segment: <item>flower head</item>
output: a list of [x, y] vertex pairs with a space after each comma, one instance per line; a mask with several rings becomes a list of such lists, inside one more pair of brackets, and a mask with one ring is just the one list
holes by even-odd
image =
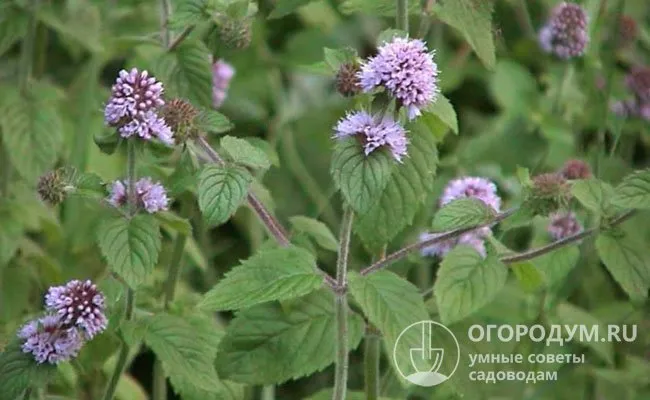
[[396, 160], [400, 163], [407, 152], [408, 139], [406, 137], [406, 132], [400, 124], [388, 117], [381, 118], [377, 116], [373, 116], [363, 111], [359, 111], [349, 114], [340, 120], [335, 128], [335, 138], [341, 138], [349, 136], [354, 136], [358, 137], [363, 146], [366, 156], [379, 148], [388, 148]]
[[433, 59], [433, 53], [428, 52], [425, 43], [421, 40], [396, 37], [390, 42], [383, 44], [379, 49], [378, 54], [363, 64], [359, 76], [361, 86], [364, 92], [368, 92], [380, 86], [386, 88], [390, 95], [396, 98], [401, 105], [407, 108], [409, 118], [412, 119], [421, 114], [421, 109], [436, 100], [439, 91], [437, 78], [438, 72], [437, 66]]
[[[165, 188], [159, 183], [154, 183], [151, 178], [146, 177], [136, 181], [135, 188], [138, 206], [143, 208], [150, 213], [155, 213], [159, 211], [166, 210], [168, 207], [169, 200], [167, 196]], [[120, 207], [126, 204], [128, 199], [128, 182], [118, 180], [113, 183], [107, 201], [115, 207]]]
[[548, 232], [554, 240], [559, 240], [578, 233], [584, 229], [581, 224], [577, 219], [575, 213], [571, 212], [557, 212], [550, 215], [550, 221], [547, 227]]
[[454, 200], [462, 198], [476, 198], [492, 208], [497, 212], [500, 212], [501, 200], [497, 193], [496, 185], [492, 182], [484, 178], [478, 177], [463, 177], [449, 182], [445, 188], [440, 199], [440, 206], [444, 206]]
[[77, 356], [78, 353], [83, 344], [83, 339], [76, 328], [65, 327], [61, 322], [59, 316], [49, 315], [29, 322], [20, 329], [18, 333], [18, 337], [25, 340], [22, 346], [23, 352], [32, 354], [37, 363], [41, 364], [47, 362], [53, 364], [65, 361]]
[[633, 67], [625, 79], [625, 83], [638, 101], [643, 103], [650, 102], [650, 67]]
[[590, 166], [584, 161], [575, 159], [571, 159], [566, 162], [563, 167], [561, 171], [561, 175], [565, 178], [571, 180], [586, 179], [591, 178], [592, 174]]
[[131, 71], [121, 70], [117, 79], [111, 90], [111, 96], [105, 107], [104, 114], [106, 124], [117, 128], [121, 136], [125, 138], [136, 136], [146, 140], [150, 140], [155, 137], [167, 144], [173, 144], [173, 134], [162, 118], [158, 114], [158, 108], [164, 105], [162, 98], [163, 85], [145, 71], [140, 72], [135, 67]]
[[350, 97], [358, 94], [361, 90], [358, 74], [360, 70], [360, 66], [355, 61], [350, 63], [346, 63], [340, 66], [339, 70], [336, 75], [336, 90], [342, 95], [346, 97]]
[[558, 58], [567, 59], [579, 56], [583, 54], [588, 43], [589, 39], [587, 28], [588, 17], [584, 9], [580, 6], [576, 4], [563, 2], [559, 4], [553, 9], [550, 17], [539, 33], [539, 41], [542, 48], [546, 52], [555, 54]]
[[89, 339], [100, 333], [106, 329], [108, 321], [105, 315], [105, 297], [90, 280], [83, 281], [73, 280], [62, 286], [51, 287], [45, 297], [45, 301], [46, 309], [59, 317], [61, 325], [68, 328], [73, 327], [77, 327], [84, 333], [85, 337]]
[[570, 187], [565, 177], [558, 173], [546, 173], [535, 176], [532, 181], [532, 185], [526, 188], [526, 196], [524, 202], [528, 208], [536, 214], [543, 215], [547, 215], [557, 210], [566, 206], [571, 196]]
[[235, 69], [230, 64], [220, 59], [212, 64], [212, 86], [213, 106], [218, 109], [226, 99], [230, 82], [235, 73]]

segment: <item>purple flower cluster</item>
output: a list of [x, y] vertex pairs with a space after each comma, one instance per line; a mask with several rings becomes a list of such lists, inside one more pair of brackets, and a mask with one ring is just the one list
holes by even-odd
[[[149, 213], [155, 213], [163, 210], [167, 210], [169, 202], [165, 188], [159, 183], [154, 183], [151, 178], [146, 177], [136, 181], [135, 188], [138, 206], [145, 209]], [[115, 207], [121, 207], [127, 203], [128, 195], [128, 182], [118, 180], [113, 183], [107, 201]]]
[[[500, 212], [501, 200], [497, 193], [496, 185], [492, 182], [484, 178], [476, 177], [463, 177], [449, 182], [445, 188], [439, 202], [440, 208], [455, 200], [465, 198], [475, 198], [480, 200], [496, 212]], [[431, 256], [436, 255], [443, 257], [457, 245], [466, 245], [473, 248], [485, 258], [486, 252], [484, 240], [491, 232], [490, 227], [484, 227], [464, 234], [457, 238], [451, 239], [428, 246], [421, 250], [421, 254], [425, 256]], [[420, 242], [434, 238], [437, 234], [424, 232], [420, 236]]]
[[134, 67], [131, 71], [121, 70], [111, 91], [111, 96], [105, 107], [104, 114], [106, 124], [116, 128], [122, 137], [127, 138], [134, 136], [147, 140], [156, 138], [166, 144], [170, 145], [174, 144], [173, 133], [163, 118], [159, 116], [158, 109], [165, 104], [162, 99], [163, 85], [145, 71], [140, 72]]
[[377, 55], [363, 63], [359, 76], [361, 86], [364, 92], [369, 92], [378, 87], [384, 87], [390, 94], [398, 100], [399, 104], [405, 106], [408, 112], [409, 119], [413, 119], [421, 114], [421, 110], [431, 103], [435, 101], [439, 91], [437, 79], [438, 71], [437, 66], [433, 59], [433, 52], [428, 52], [424, 41], [397, 37], [381, 46]]
[[626, 85], [633, 96], [633, 98], [614, 103], [611, 110], [618, 115], [623, 116], [635, 116], [650, 121], [650, 67], [634, 67], [628, 74], [625, 79]]
[[576, 217], [575, 213], [571, 212], [557, 212], [550, 215], [550, 221], [547, 227], [547, 231], [554, 240], [559, 240], [578, 233], [582, 231], [583, 227]]
[[105, 299], [103, 295], [92, 282], [73, 280], [63, 286], [51, 287], [45, 297], [45, 303], [48, 314], [27, 323], [19, 331], [17, 336], [24, 341], [21, 347], [23, 352], [32, 354], [37, 363], [48, 363], [55, 364], [69, 360], [76, 357], [84, 343], [103, 331], [107, 328], [108, 322], [105, 312]]
[[366, 112], [362, 111], [351, 113], [339, 121], [335, 129], [335, 138], [341, 138], [349, 136], [356, 136], [361, 142], [366, 156], [375, 150], [381, 148], [388, 148], [397, 162], [402, 162], [403, 157], [407, 154], [407, 143], [406, 132], [402, 126], [389, 117], [385, 117], [373, 116]]
[[542, 48], [546, 52], [554, 54], [558, 57], [563, 59], [567, 59], [583, 55], [589, 40], [587, 29], [588, 17], [584, 9], [580, 6], [576, 4], [563, 2], [554, 7], [550, 17], [539, 33], [539, 41]]
[[215, 109], [220, 107], [226, 99], [230, 82], [235, 73], [235, 69], [228, 63], [220, 59], [212, 64], [212, 91], [213, 105]]

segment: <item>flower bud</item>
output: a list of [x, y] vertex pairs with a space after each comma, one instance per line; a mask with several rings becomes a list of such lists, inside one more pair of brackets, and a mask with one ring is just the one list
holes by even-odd
[[573, 159], [567, 161], [564, 165], [561, 171], [561, 175], [565, 178], [569, 180], [587, 179], [592, 176], [591, 168], [587, 163], [581, 160]]
[[356, 63], [347, 63], [342, 65], [336, 75], [336, 90], [342, 95], [346, 97], [351, 97], [356, 95], [362, 90], [359, 82], [358, 75], [361, 67]]
[[50, 171], [39, 178], [37, 185], [37, 191], [41, 199], [45, 202], [53, 206], [61, 203], [65, 198], [67, 193], [72, 187], [68, 179], [66, 171], [62, 168], [56, 170]]
[[567, 181], [562, 175], [554, 173], [546, 173], [534, 177], [532, 181], [532, 185], [528, 187], [525, 200], [525, 206], [538, 215], [547, 215], [567, 205], [570, 198], [570, 187]]
[[252, 22], [248, 19], [239, 20], [229, 19], [225, 19], [218, 25], [219, 34], [222, 41], [228, 48], [235, 49], [244, 49], [248, 47], [252, 40]]
[[196, 130], [194, 126], [194, 121], [199, 112], [191, 103], [182, 99], [176, 98], [170, 101], [164, 106], [162, 114], [168, 125], [175, 133], [175, 137], [178, 142], [182, 143], [189, 139], [196, 137], [198, 132]]
[[631, 17], [626, 15], [622, 15], [619, 20], [619, 29], [617, 41], [620, 47], [626, 47], [633, 43], [636, 39], [638, 34], [638, 27], [636, 21]]

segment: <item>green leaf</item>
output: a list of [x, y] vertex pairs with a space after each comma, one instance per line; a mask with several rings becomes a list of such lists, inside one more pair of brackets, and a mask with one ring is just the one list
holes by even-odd
[[20, 399], [23, 392], [30, 387], [41, 387], [45, 385], [50, 377], [54, 375], [56, 368], [50, 364], [37, 364], [34, 359], [32, 353], [24, 353], [19, 342], [16, 340], [9, 343], [0, 355], [0, 400], [11, 400]]
[[189, 236], [192, 234], [192, 227], [190, 223], [187, 219], [181, 217], [169, 211], [163, 211], [154, 214], [156, 219], [159, 220], [162, 226], [173, 230], [184, 235]]
[[437, 232], [441, 232], [469, 227], [487, 223], [494, 219], [496, 212], [482, 201], [475, 198], [463, 198], [450, 202], [435, 214], [433, 222], [433, 230]]
[[334, 49], [324, 48], [324, 59], [327, 64], [333, 72], [337, 72], [342, 65], [355, 62], [358, 56], [356, 50], [352, 48]]
[[234, 213], [247, 196], [249, 188], [253, 180], [251, 174], [243, 168], [234, 166], [208, 166], [204, 168], [199, 177], [198, 192], [198, 198], [199, 206], [208, 223], [212, 225], [220, 224], [226, 222]]
[[421, 118], [426, 118], [430, 114], [434, 115], [457, 135], [459, 132], [457, 114], [449, 100], [441, 94], [439, 94], [436, 101], [430, 105], [425, 109]]
[[252, 168], [267, 169], [270, 167], [271, 163], [265, 152], [254, 146], [244, 139], [228, 136], [226, 136], [221, 139], [220, 146], [228, 153], [235, 163], [241, 164]]
[[58, 91], [54, 88], [45, 84], [32, 84], [23, 96], [18, 90], [7, 90], [0, 101], [0, 127], [3, 133], [2, 138], [10, 160], [16, 172], [31, 184], [35, 184], [38, 178], [46, 171], [54, 166], [63, 142], [63, 132], [62, 123], [56, 108], [56, 104], [52, 100], [58, 97]]
[[338, 241], [328, 227], [320, 221], [310, 218], [302, 216], [295, 216], [290, 218], [290, 222], [296, 231], [305, 233], [314, 239], [319, 246], [327, 250], [336, 251], [338, 250]]
[[[326, 367], [334, 362], [336, 347], [336, 327], [333, 295], [330, 291], [320, 290], [295, 301], [292, 301], [290, 307], [283, 307], [277, 303], [259, 305], [239, 312], [228, 328], [225, 336], [220, 343], [216, 361], [217, 370], [221, 378], [251, 384], [274, 384], [309, 375]], [[357, 347], [362, 337], [363, 321], [357, 314], [349, 313], [348, 320], [349, 347], [351, 351]]]
[[24, 36], [27, 30], [27, 14], [9, 2], [0, 5], [0, 56], [4, 55], [14, 44]]
[[650, 257], [648, 256], [647, 247], [638, 241], [633, 236], [626, 232], [619, 230], [601, 233], [596, 240], [596, 248], [601, 259], [615, 280], [629, 296], [634, 301], [643, 301], [648, 298], [648, 291], [650, 288]]
[[292, 13], [297, 9], [302, 6], [303, 6], [315, 0], [277, 0], [274, 10], [269, 14], [269, 19], [274, 19], [281, 18]]
[[448, 324], [464, 319], [492, 301], [506, 283], [508, 272], [508, 268], [494, 256], [490, 255], [485, 259], [476, 251], [468, 246], [460, 245], [453, 249], [443, 260], [437, 274], [437, 278], [434, 287], [434, 293], [439, 310], [442, 322]]
[[201, 109], [194, 121], [195, 127], [200, 131], [218, 134], [232, 130], [234, 125], [232, 123], [226, 116], [214, 110], [208, 109]]
[[643, 209], [650, 209], [650, 169], [645, 169], [647, 170], [638, 171], [626, 177], [621, 184], [616, 187], [614, 196], [611, 199], [611, 203], [624, 208]]
[[364, 215], [358, 217], [355, 226], [355, 231], [360, 237], [366, 247], [375, 251], [391, 241], [405, 228], [413, 223], [413, 219], [428, 195], [433, 189], [434, 180], [438, 161], [436, 133], [430, 130], [423, 123], [417, 123], [408, 129], [411, 131], [409, 149], [409, 157], [394, 170], [389, 181], [378, 202]]
[[[369, 14], [388, 17], [396, 15], [396, 2], [393, 0], [346, 0], [341, 4], [340, 8], [343, 13], [349, 14], [359, 12], [366, 14]], [[413, 14], [418, 13], [420, 8], [418, 2], [414, 1], [410, 1], [408, 10], [409, 14]]]
[[501, 60], [496, 66], [496, 69], [489, 82], [489, 88], [492, 96], [501, 108], [511, 113], [529, 112], [538, 96], [537, 83], [534, 76], [525, 68], [519, 64], [514, 62]]
[[580, 256], [580, 252], [578, 248], [574, 246], [567, 246], [543, 255], [532, 260], [539, 272], [541, 272], [548, 287], [553, 288], [557, 288], [564, 280], [576, 265]]
[[303, 249], [293, 246], [261, 250], [255, 255], [234, 268], [209, 291], [205, 295], [198, 307], [212, 311], [239, 309], [275, 300], [285, 300], [303, 296], [322, 286], [323, 278], [316, 270], [316, 261], [311, 253]]
[[492, 1], [460, 0], [444, 0], [435, 3], [433, 11], [437, 17], [447, 24], [459, 30], [474, 50], [485, 66], [489, 69], [493, 69], [496, 61], [495, 52], [495, 47], [493, 38], [491, 17], [493, 6]]
[[211, 18], [207, 8], [206, 0], [182, 0], [176, 2], [173, 13], [168, 23], [168, 27], [172, 29], [180, 29], [207, 21]]
[[212, 108], [212, 79], [209, 50], [200, 42], [186, 39], [171, 52], [164, 52], [160, 57], [154, 67], [157, 79], [165, 83], [165, 91], [175, 97], [187, 98], [193, 103], [206, 108]]
[[573, 183], [571, 190], [573, 196], [584, 206], [590, 210], [599, 213], [603, 212], [609, 203], [609, 197], [613, 189], [606, 183], [594, 178], [595, 179], [580, 180]]
[[[411, 325], [420, 321], [429, 320], [429, 316], [418, 288], [404, 279], [389, 271], [380, 271], [366, 276], [362, 276], [354, 272], [349, 274], [349, 285], [350, 293], [359, 304], [368, 320], [381, 331], [387, 353], [392, 355], [401, 332]], [[421, 337], [418, 330], [408, 330], [400, 340], [400, 347], [405, 343], [412, 344], [415, 349], [421, 342]], [[397, 356], [402, 358], [394, 361], [401, 365], [410, 365], [410, 352], [397, 352]]]
[[[597, 318], [586, 311], [568, 303], [560, 303], [555, 309], [555, 316], [560, 324], [566, 327], [562, 332], [570, 326], [580, 326], [593, 327], [597, 326], [600, 332], [607, 332], [607, 327]], [[585, 340], [581, 342], [591, 348], [605, 361], [610, 364], [614, 364], [613, 344], [612, 342], [596, 340]], [[582, 334], [577, 334], [573, 336], [575, 340], [579, 341], [584, 338]], [[567, 337], [569, 332], [562, 336]]]
[[378, 201], [389, 180], [395, 162], [388, 152], [383, 150], [376, 150], [366, 156], [359, 142], [354, 138], [346, 138], [337, 143], [333, 156], [331, 170], [335, 183], [348, 204], [358, 213], [362, 215], [371, 208], [374, 203]]
[[543, 278], [542, 274], [538, 271], [534, 264], [528, 261], [523, 262], [515, 263], [510, 266], [517, 280], [523, 289], [528, 292], [534, 292], [542, 286], [543, 282]]
[[106, 259], [110, 268], [124, 279], [131, 287], [135, 287], [145, 281], [156, 265], [161, 247], [161, 236], [157, 220], [152, 215], [138, 215], [128, 219], [118, 216], [112, 216], [101, 224], [98, 231], [98, 244], [103, 255]]
[[147, 318], [143, 322], [147, 325], [144, 337], [145, 344], [152, 349], [158, 359], [162, 361], [165, 370], [168, 375], [188, 383], [197, 388], [213, 392], [220, 391], [222, 387], [213, 365], [215, 342], [211, 335], [214, 337], [214, 326], [209, 319], [204, 318], [200, 319], [194, 318], [190, 320], [179, 316], [161, 313]]
[[0, 272], [3, 266], [7, 264], [13, 257], [18, 248], [24, 232], [24, 226], [16, 213], [20, 210], [10, 201], [5, 200], [0, 202], [0, 221], [3, 221], [0, 225]]

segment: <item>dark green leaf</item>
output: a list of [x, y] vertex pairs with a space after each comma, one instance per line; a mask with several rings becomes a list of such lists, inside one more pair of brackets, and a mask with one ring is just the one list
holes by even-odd
[[166, 92], [176, 97], [187, 98], [193, 103], [206, 108], [212, 108], [212, 78], [210, 60], [210, 51], [200, 42], [186, 39], [171, 52], [166, 52], [161, 55], [154, 69], [158, 79], [165, 83]]
[[482, 201], [475, 198], [463, 198], [450, 202], [435, 214], [433, 224], [433, 230], [437, 232], [441, 232], [469, 227], [487, 223], [494, 219], [496, 212]]
[[23, 392], [30, 387], [35, 387], [44, 386], [56, 370], [54, 366], [48, 363], [42, 364], [37, 364], [32, 354], [23, 352], [17, 339], [6, 346], [0, 354], [0, 400], [13, 400], [20, 399]]
[[647, 246], [645, 246], [627, 232], [618, 230], [611, 232], [605, 232], [599, 235], [596, 240], [596, 248], [601, 259], [613, 277], [630, 297], [634, 301], [642, 301], [648, 298], [648, 291], [650, 288], [650, 258], [647, 251]]
[[638, 171], [625, 178], [622, 183], [615, 188], [615, 193], [611, 200], [612, 203], [618, 206], [622, 207], [638, 209], [650, 209], [650, 168], [642, 171]]
[[323, 223], [314, 219], [302, 216], [295, 216], [290, 218], [290, 222], [296, 231], [305, 233], [314, 239], [318, 244], [322, 248], [333, 251], [338, 251], [338, 241], [328, 227]]
[[208, 166], [200, 173], [198, 188], [198, 198], [199, 206], [204, 216], [209, 224], [214, 225], [224, 223], [230, 218], [245, 199], [248, 193], [249, 188], [254, 178], [244, 168], [233, 166]]
[[201, 109], [194, 122], [197, 129], [201, 131], [219, 134], [229, 131], [233, 128], [233, 125], [229, 119], [224, 115], [216, 111], [208, 109]]
[[221, 139], [220, 145], [235, 163], [241, 164], [252, 168], [267, 169], [269, 168], [271, 164], [265, 152], [254, 146], [244, 139], [228, 136], [226, 136]]

